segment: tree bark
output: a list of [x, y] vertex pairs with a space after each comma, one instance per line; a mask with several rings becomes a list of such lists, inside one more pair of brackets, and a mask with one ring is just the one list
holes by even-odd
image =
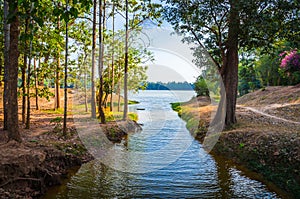
[[88, 112], [88, 106], [87, 91], [87, 77], [88, 73], [86, 64], [87, 56], [88, 56], [86, 52], [85, 53], [83, 62], [84, 70], [84, 95], [85, 101], [84, 99], [85, 103], [85, 112]]
[[[58, 52], [57, 59], [57, 65], [55, 73], [56, 76], [55, 81], [55, 109], [57, 109], [61, 108], [60, 101], [60, 52]], [[60, 29], [60, 17], [58, 17], [57, 27], [59, 31]]]
[[11, 16], [13, 16], [11, 21], [10, 28], [10, 37], [9, 58], [9, 62], [10, 66], [8, 68], [8, 96], [7, 94], [8, 99], [7, 120], [7, 125], [9, 133], [8, 136], [9, 140], [14, 140], [18, 142], [22, 141], [19, 131], [18, 120], [18, 96], [17, 92], [18, 74], [18, 64], [19, 52], [18, 48], [19, 36], [20, 33], [19, 28], [19, 19], [17, 14], [18, 10], [18, 0], [10, 0], [9, 3], [9, 12]]
[[7, 0], [5, 0], [4, 3], [4, 45], [4, 91], [3, 100], [4, 118], [4, 125], [3, 123], [4, 128], [2, 129], [7, 130], [8, 128], [7, 120], [8, 114], [7, 116], [8, 108], [8, 81], [9, 77], [8, 79], [9, 62], [9, 54], [10, 36], [10, 24], [7, 23], [7, 19], [9, 10], [9, 5]]
[[238, 55], [238, 45], [239, 27], [240, 21], [239, 16], [239, 12], [237, 7], [238, 3], [237, 0], [231, 0], [230, 3], [231, 6], [230, 11], [229, 19], [228, 42], [227, 40], [228, 49], [226, 55], [226, 61], [223, 72], [222, 76], [224, 83], [226, 94], [226, 114], [225, 123], [226, 127], [230, 126], [236, 122], [236, 117], [235, 113], [236, 109], [237, 89], [238, 85], [238, 62], [239, 64]]
[[[26, 77], [27, 61], [28, 61], [27, 58], [28, 58], [27, 55], [28, 48], [27, 41], [25, 41], [24, 46], [24, 61], [23, 66], [21, 70], [22, 70], [22, 86], [21, 84], [22, 90], [22, 123], [25, 124], [26, 120], [26, 109], [27, 111], [26, 102]], [[25, 24], [25, 34], [28, 34], [29, 18], [27, 18]]]
[[128, 0], [126, 0], [126, 25], [125, 32], [126, 30], [125, 41], [125, 59], [124, 76], [124, 105], [123, 120], [127, 120], [128, 118], [128, 84], [127, 86], [128, 80], [128, 36], [129, 38], [128, 31], [128, 25], [129, 27], [128, 20]]
[[[105, 14], [102, 2], [102, 0], [100, 0], [99, 5], [99, 46], [99, 53], [98, 66], [100, 82], [99, 91], [99, 99], [98, 110], [100, 119], [102, 124], [106, 123], [105, 116], [103, 109], [102, 102], [103, 104], [103, 74], [104, 50], [104, 40], [103, 36], [105, 20]], [[103, 18], [103, 22], [102, 20]], [[104, 3], [105, 5], [105, 2]]]
[[[31, 71], [31, 67], [32, 51], [32, 40], [30, 41], [29, 54], [29, 59], [27, 71], [28, 72], [27, 77], [27, 111], [26, 120], [26, 124], [25, 128], [28, 129], [30, 128], [30, 107], [31, 109], [30, 100], [30, 85]], [[32, 35], [32, 31], [31, 29], [31, 33]]]
[[[67, 92], [68, 82], [67, 84], [68, 76], [68, 35], [68, 21], [66, 21], [66, 25], [65, 40], [65, 57], [64, 78], [64, 110], [63, 127], [63, 136], [66, 137], [67, 135], [67, 120], [68, 96]], [[68, 6], [68, 0], [66, 2], [66, 10]]]
[[[2, 76], [3, 68], [4, 68], [3, 65], [3, 60], [1, 55], [0, 57], [0, 76]], [[0, 87], [2, 87], [2, 80], [0, 80]]]
[[[22, 90], [22, 123], [25, 124], [26, 120], [26, 76], [27, 60], [27, 56], [24, 52], [24, 61], [23, 66], [21, 70], [22, 70], [22, 86], [21, 84]], [[27, 49], [26, 47], [25, 49]]]
[[[38, 101], [39, 103], [38, 96], [38, 76], [36, 63], [36, 59], [34, 59], [34, 66], [35, 80], [34, 79], [35, 83], [35, 96], [36, 106], [36, 110], [39, 110], [39, 105]], [[39, 63], [40, 65], [40, 62]]]
[[112, 64], [111, 68], [112, 72], [111, 70], [111, 78], [112, 84], [111, 82], [110, 103], [110, 110], [112, 113], [113, 109], [113, 100], [114, 84], [114, 51], [115, 51], [114, 47], [115, 37], [114, 39], [115, 35], [115, 6], [113, 2], [113, 7], [112, 11], [113, 15], [112, 22], [112, 57], [111, 66]]
[[94, 8], [93, 13], [93, 25], [92, 42], [92, 67], [91, 84], [91, 116], [92, 118], [96, 118], [96, 103], [95, 86], [95, 59], [96, 35], [96, 14], [97, 4], [97, 0], [94, 0], [93, 7]]

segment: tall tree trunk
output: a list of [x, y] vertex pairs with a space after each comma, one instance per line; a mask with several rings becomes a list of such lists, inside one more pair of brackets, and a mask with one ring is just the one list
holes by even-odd
[[122, 111], [121, 110], [121, 68], [120, 61], [120, 57], [119, 57], [118, 72], [118, 86], [117, 90], [118, 100], [118, 112]]
[[[57, 59], [56, 57], [57, 61], [57, 62], [55, 74], [56, 78], [55, 76], [55, 109], [57, 109], [61, 108], [60, 101], [60, 52], [58, 52]], [[58, 19], [57, 26], [59, 32], [60, 29], [60, 17], [58, 17]]]
[[[103, 100], [103, 73], [104, 49], [104, 36], [105, 18], [105, 5], [103, 7], [102, 0], [98, 0], [100, 1], [99, 4], [99, 49], [98, 68], [100, 81], [99, 92], [99, 99], [98, 110], [101, 123], [106, 123], [105, 119], [105, 115], [104, 113], [102, 104]], [[105, 4], [105, 0], [104, 3]], [[103, 22], [102, 20], [103, 18]]]
[[[66, 137], [67, 133], [67, 118], [68, 98], [67, 91], [68, 83], [67, 85], [68, 69], [68, 21], [66, 21], [66, 28], [65, 41], [66, 39], [65, 46], [65, 64], [64, 73], [65, 71], [64, 78], [64, 111], [63, 128], [63, 136]], [[68, 0], [66, 2], [66, 10], [68, 7]]]
[[84, 62], [83, 61], [84, 69], [84, 88], [85, 104], [85, 112], [88, 112], [88, 107], [87, 92], [87, 73], [88, 73], [86, 64], [87, 54], [88, 53], [85, 53]]
[[93, 25], [92, 42], [92, 68], [91, 85], [91, 116], [92, 118], [96, 118], [96, 102], [95, 85], [95, 59], [96, 41], [96, 20], [97, 0], [94, 0], [93, 5], [94, 10], [93, 11]]
[[17, 91], [18, 75], [18, 64], [19, 52], [18, 48], [19, 36], [20, 33], [19, 28], [19, 20], [17, 12], [18, 12], [18, 0], [9, 0], [9, 12], [11, 16], [13, 16], [11, 21], [10, 28], [10, 37], [9, 58], [9, 62], [10, 66], [8, 68], [8, 96], [7, 94], [8, 99], [7, 120], [7, 125], [9, 133], [8, 136], [10, 140], [14, 140], [18, 142], [22, 141], [19, 131], [18, 120], [18, 96]]
[[[3, 72], [3, 67], [4, 69], [3, 64], [3, 60], [1, 55], [0, 58], [0, 76], [2, 76]], [[0, 87], [2, 87], [2, 80], [0, 80]]]
[[120, 93], [121, 89], [121, 85], [119, 83], [118, 85], [118, 93], [117, 91], [118, 99], [118, 112], [120, 112], [121, 98], [121, 94]]
[[[34, 66], [35, 80], [34, 79], [35, 83], [35, 96], [36, 106], [36, 110], [39, 110], [39, 105], [38, 100], [39, 102], [38, 97], [38, 76], [37, 69], [36, 60], [34, 57]], [[40, 65], [40, 62], [39, 63]]]
[[[28, 72], [27, 77], [27, 110], [26, 121], [25, 128], [28, 129], [30, 128], [30, 107], [31, 109], [30, 100], [30, 84], [31, 72], [31, 68], [32, 52], [32, 40], [30, 40], [29, 54], [29, 58], [27, 72]], [[31, 35], [33, 31], [31, 29]]]
[[8, 72], [10, 64], [9, 63], [9, 55], [10, 37], [10, 24], [8, 24], [7, 20], [9, 9], [9, 5], [7, 0], [5, 0], [4, 3], [4, 30], [3, 28], [4, 34], [4, 91], [3, 100], [4, 118], [4, 128], [2, 129], [7, 130], [8, 128], [8, 121], [7, 123], [8, 115], [7, 116], [8, 109], [8, 91], [9, 93], [8, 86]]
[[124, 76], [124, 105], [123, 120], [127, 120], [128, 118], [128, 90], [127, 86], [128, 76], [128, 35], [128, 25], [129, 27], [128, 20], [128, 0], [126, 0], [126, 25], [125, 46], [125, 59]]
[[[26, 76], [27, 60], [28, 62], [27, 57], [27, 56], [24, 52], [24, 61], [23, 66], [21, 70], [22, 70], [22, 86], [21, 84], [22, 90], [22, 123], [25, 124], [26, 120], [26, 107], [27, 109], [26, 104]], [[25, 47], [25, 49], [28, 49], [26, 47]], [[26, 51], [28, 50], [26, 50], [24, 50]]]
[[[23, 66], [21, 70], [22, 70], [22, 86], [21, 84], [22, 90], [22, 123], [25, 124], [26, 122], [26, 109], [27, 111], [26, 102], [26, 73], [28, 58], [27, 54], [29, 50], [27, 41], [25, 41], [24, 51], [24, 61]], [[26, 36], [28, 34], [29, 18], [26, 18], [25, 25], [25, 32]]]
[[112, 25], [112, 53], [111, 70], [111, 78], [112, 84], [111, 82], [110, 103], [110, 110], [112, 113], [113, 109], [113, 100], [114, 84], [114, 51], [115, 51], [114, 47], [115, 37], [114, 39], [115, 35], [115, 6], [113, 2], [112, 14], [113, 12]]
[[228, 48], [226, 56], [226, 63], [224, 72], [222, 76], [223, 78], [226, 94], [226, 112], [225, 125], [230, 126], [236, 122], [236, 117], [235, 113], [236, 109], [237, 89], [238, 85], [238, 43], [239, 25], [240, 21], [239, 16], [239, 12], [237, 7], [238, 3], [237, 0], [230, 0], [230, 6], [231, 4], [229, 20], [228, 40], [227, 44]]

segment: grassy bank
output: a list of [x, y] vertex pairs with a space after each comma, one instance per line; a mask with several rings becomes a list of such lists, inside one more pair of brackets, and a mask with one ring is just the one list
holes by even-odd
[[[38, 198], [46, 192], [49, 187], [61, 184], [63, 180], [67, 177], [69, 169], [80, 166], [94, 158], [86, 148], [82, 139], [78, 134], [79, 130], [75, 128], [75, 124], [72, 114], [76, 115], [77, 120], [83, 119], [84, 121], [90, 117], [90, 113], [85, 111], [85, 107], [82, 96], [78, 99], [74, 97], [74, 94], [70, 93], [69, 98], [67, 125], [68, 129], [67, 135], [63, 136], [62, 132], [63, 110], [62, 108], [55, 110], [53, 109], [54, 101], [52, 97], [50, 102], [44, 99], [39, 99], [40, 106], [40, 110], [32, 109], [35, 105], [35, 99], [31, 98], [31, 103], [32, 107], [31, 114], [31, 122], [30, 129], [25, 129], [23, 123], [19, 123], [21, 136], [23, 141], [21, 144], [8, 140], [7, 131], [3, 131], [0, 122], [0, 198]], [[94, 122], [97, 128], [99, 125], [99, 130], [95, 131], [98, 135], [101, 127], [106, 130], [108, 139], [117, 142], [125, 137], [128, 132], [135, 132], [140, 130], [140, 126], [135, 122], [138, 118], [137, 114], [133, 113], [128, 113], [129, 120], [116, 123], [115, 120], [122, 119], [123, 113], [119, 112], [110, 112], [108, 107], [105, 111], [106, 114], [107, 124], [98, 124], [98, 121]], [[87, 126], [84, 132], [88, 129], [89, 122], [84, 122]], [[19, 116], [21, 116], [21, 107], [19, 107]], [[130, 104], [137, 104], [133, 100]], [[0, 109], [0, 114], [3, 110], [4, 109]], [[0, 120], [4, 120], [1, 116]]]
[[[245, 166], [245, 167], [262, 175], [266, 180], [270, 181], [289, 194], [291, 198], [300, 198], [300, 124], [289, 122], [264, 115], [239, 107], [237, 110], [237, 115], [238, 123], [231, 128], [221, 133], [218, 141], [213, 149], [213, 153], [223, 156]], [[183, 120], [187, 121], [187, 127], [194, 136], [202, 142], [205, 136], [211, 119], [216, 108], [194, 100], [183, 104], [177, 103], [172, 104], [173, 110], [177, 111]], [[280, 117], [297, 120], [300, 105], [297, 105], [297, 101], [286, 101], [285, 97], [281, 97], [282, 101], [278, 99], [279, 93], [285, 93], [281, 88], [266, 88], [272, 90], [266, 97], [266, 92], [259, 93], [254, 94], [257, 96], [247, 96], [243, 97], [243, 104], [247, 104], [251, 99], [251, 104], [259, 104], [254, 102], [254, 98], [266, 100], [266, 104], [260, 103], [261, 107], [256, 106], [255, 109], [263, 110], [269, 114]], [[277, 104], [292, 103], [294, 104], [284, 106], [284, 110], [281, 106], [271, 106], [270, 102]], [[285, 96], [292, 100], [300, 100], [295, 96], [295, 92], [288, 91], [294, 95], [294, 97]], [[277, 101], [265, 99], [273, 97], [275, 94]], [[297, 94], [300, 94], [300, 90], [295, 89]], [[203, 99], [199, 99], [201, 102]]]

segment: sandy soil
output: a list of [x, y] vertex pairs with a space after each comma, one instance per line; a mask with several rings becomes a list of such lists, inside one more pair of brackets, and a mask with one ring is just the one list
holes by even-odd
[[[268, 87], [263, 90], [259, 90], [244, 96], [238, 99], [237, 116], [238, 123], [231, 128], [222, 132], [217, 143], [213, 149], [213, 152], [234, 160], [238, 163], [242, 164], [252, 170], [261, 174], [268, 180], [274, 183], [279, 187], [289, 193], [291, 198], [300, 198], [300, 116], [300, 85], [295, 86], [283, 87]], [[206, 135], [207, 129], [216, 109], [209, 105], [198, 106], [194, 101], [183, 104], [181, 114], [183, 119], [187, 121], [187, 126], [195, 135], [201, 142]], [[200, 116], [199, 124], [193, 125], [193, 118]]]

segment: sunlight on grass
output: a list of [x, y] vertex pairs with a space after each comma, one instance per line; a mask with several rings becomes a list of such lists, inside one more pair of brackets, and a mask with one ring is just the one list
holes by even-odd
[[[108, 122], [112, 121], [121, 120], [123, 119], [123, 112], [115, 112], [105, 111], [106, 121]], [[128, 117], [130, 120], [137, 121], [138, 119], [138, 115], [136, 113], [130, 112], [129, 114], [128, 112]]]
[[52, 109], [40, 110], [43, 112], [49, 114], [64, 114], [64, 109], [62, 108], [58, 108], [60, 109]]

